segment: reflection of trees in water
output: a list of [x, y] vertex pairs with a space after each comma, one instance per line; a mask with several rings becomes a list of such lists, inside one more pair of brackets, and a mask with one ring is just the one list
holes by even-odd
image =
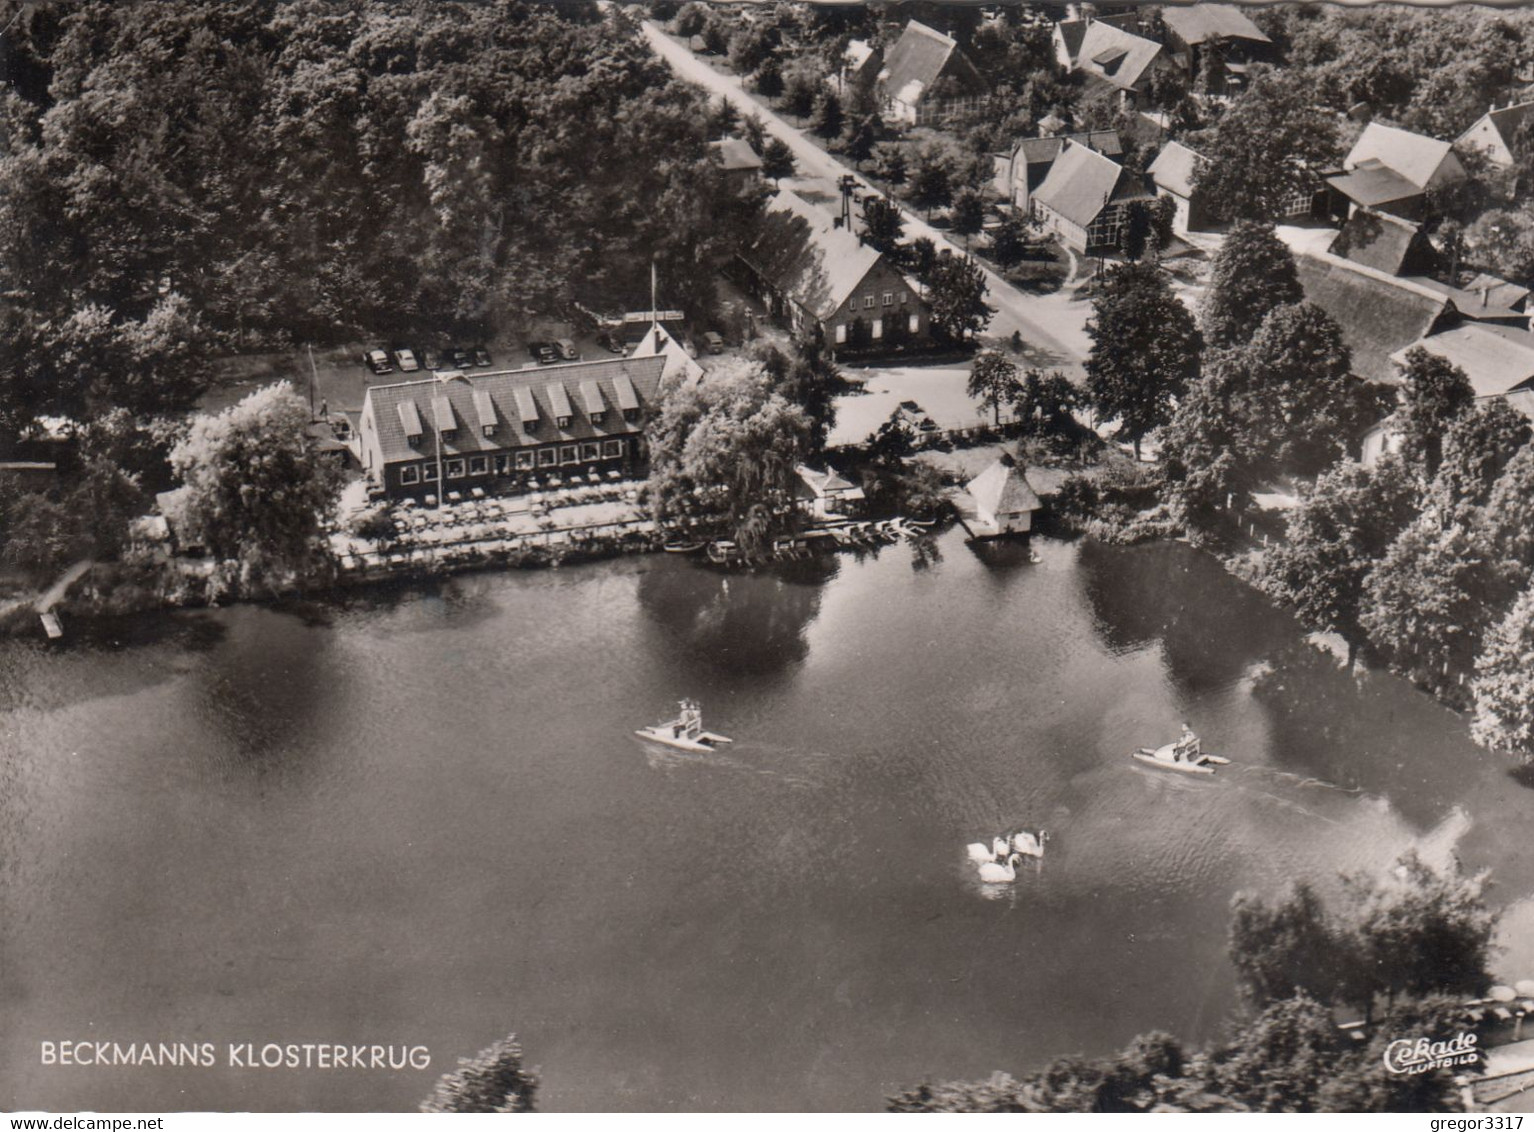
[[836, 576], [840, 566], [835, 556], [823, 555], [752, 570], [719, 570], [692, 563], [661, 563], [639, 579], [638, 596], [641, 607], [666, 638], [682, 661], [703, 676], [717, 672], [758, 676], [775, 674], [804, 660], [808, 650], [807, 629], [818, 615], [824, 585]]
[[1255, 591], [1228, 576], [1215, 560], [1188, 547], [1163, 544], [1135, 547], [1113, 547], [1089, 540], [1081, 545], [1077, 574], [1098, 632], [1107, 647], [1116, 652], [1132, 651], [1156, 641], [1162, 642], [1170, 677], [1184, 694], [1228, 685], [1288, 633], [1295, 633], [1294, 622]]
[[335, 636], [329, 630], [312, 628], [296, 617], [262, 608], [241, 606], [224, 613], [227, 638], [223, 645], [207, 654], [194, 671], [193, 679], [203, 718], [243, 760], [243, 766], [262, 771], [292, 766], [291, 750], [309, 747], [312, 735], [323, 723], [325, 705], [335, 703], [335, 685], [346, 677], [328, 656]]
[[928, 536], [911, 539], [912, 549], [911, 569], [916, 572], [922, 571], [939, 564], [943, 561], [943, 555], [936, 538]]
[[1357, 679], [1345, 672], [1338, 658], [1311, 645], [1298, 633], [1269, 652], [1268, 664], [1253, 682], [1253, 696], [1269, 713], [1272, 757], [1277, 766], [1346, 788], [1361, 788], [1368, 793], [1388, 796], [1393, 807], [1421, 832], [1436, 826], [1465, 793], [1466, 772], [1480, 757], [1468, 740], [1462, 719], [1430, 700], [1405, 681], [1381, 671], [1364, 673]]
[[1023, 570], [1035, 561], [1031, 538], [1021, 537], [1005, 537], [993, 539], [967, 539], [965, 545], [979, 562], [984, 566], [992, 580], [998, 583], [1009, 583], [1022, 575]]

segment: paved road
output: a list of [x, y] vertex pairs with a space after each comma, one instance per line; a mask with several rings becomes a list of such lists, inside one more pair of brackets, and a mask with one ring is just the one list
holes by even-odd
[[[736, 105], [741, 112], [757, 116], [771, 134], [782, 139], [792, 149], [799, 172], [789, 185], [832, 212], [839, 210], [838, 180], [849, 173], [868, 191], [880, 191], [873, 184], [804, 137], [801, 132], [745, 91], [736, 75], [719, 72], [646, 20], [642, 28], [653, 50], [683, 78]], [[1023, 336], [1027, 363], [1060, 368], [1075, 379], [1091, 344], [1084, 330], [1091, 305], [1063, 291], [1048, 295], [1026, 295], [987, 269], [988, 301], [996, 310], [987, 335], [1007, 340], [1015, 330]], [[964, 250], [907, 209], [905, 229], [908, 237], [925, 236], [941, 249], [945, 247], [962, 254]]]

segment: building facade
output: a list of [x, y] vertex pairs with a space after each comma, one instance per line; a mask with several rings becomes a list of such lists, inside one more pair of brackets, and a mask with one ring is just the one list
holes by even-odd
[[488, 493], [515, 494], [550, 476], [632, 477], [645, 472], [644, 427], [659, 407], [659, 388], [665, 357], [592, 361], [481, 374], [446, 373], [424, 380], [368, 388], [358, 427], [362, 467], [371, 485], [390, 498], [414, 497], [480, 488]]

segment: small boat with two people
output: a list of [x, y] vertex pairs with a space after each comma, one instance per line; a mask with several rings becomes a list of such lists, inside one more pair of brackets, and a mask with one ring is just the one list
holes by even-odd
[[1131, 758], [1147, 765], [1188, 774], [1206, 776], [1213, 775], [1217, 766], [1228, 765], [1230, 760], [1220, 756], [1203, 753], [1200, 739], [1185, 722], [1182, 726], [1182, 733], [1176, 741], [1155, 749], [1140, 748], [1131, 753]]
[[701, 753], [715, 751], [723, 745], [733, 743], [730, 738], [703, 730], [700, 706], [694, 701], [685, 699], [680, 701], [678, 718], [638, 730], [634, 733], [641, 738], [684, 750]]

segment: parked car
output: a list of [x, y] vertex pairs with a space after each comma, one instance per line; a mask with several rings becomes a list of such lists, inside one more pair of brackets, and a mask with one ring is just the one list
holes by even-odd
[[421, 364], [426, 369], [434, 371], [442, 369], [442, 353], [434, 347], [426, 347], [421, 350], [420, 355]]
[[363, 363], [375, 374], [379, 375], [391, 373], [393, 369], [386, 352], [381, 349], [374, 349], [365, 352], [362, 357]]
[[622, 343], [609, 332], [605, 331], [597, 335], [597, 344], [611, 353], [620, 355], [625, 353], [625, 349]]
[[528, 343], [529, 355], [541, 365], [552, 364], [559, 361], [559, 353], [552, 343], [545, 341], [533, 341]]
[[467, 350], [460, 348], [453, 348], [450, 353], [453, 368], [460, 370], [466, 369], [471, 367], [473, 363], [472, 355]]
[[725, 344], [721, 336], [717, 332], [709, 331], [703, 335], [704, 342], [708, 353], [712, 355], [718, 355], [723, 353], [725, 348]]
[[473, 358], [473, 364], [477, 367], [490, 367], [492, 364], [492, 357], [483, 345], [476, 345], [469, 348]]
[[405, 347], [397, 347], [394, 351], [394, 359], [401, 373], [409, 373], [418, 371], [422, 367], [412, 350]]
[[571, 339], [566, 338], [562, 338], [555, 341], [555, 345], [561, 357], [565, 360], [579, 360], [581, 356], [574, 343]]

